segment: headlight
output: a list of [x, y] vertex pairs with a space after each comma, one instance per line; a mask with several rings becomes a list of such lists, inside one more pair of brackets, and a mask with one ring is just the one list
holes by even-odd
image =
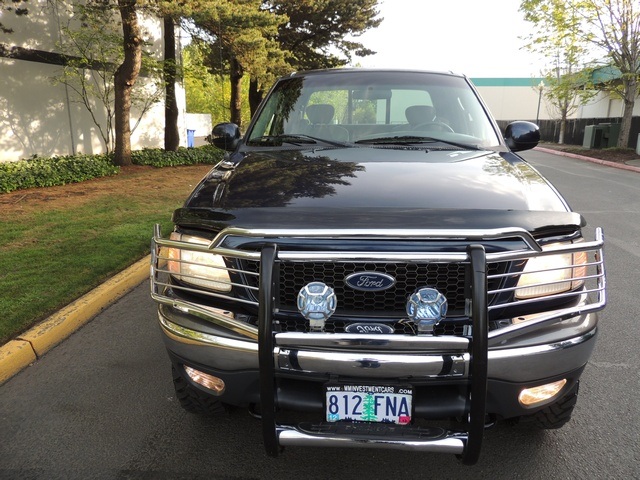
[[[222, 256], [211, 253], [171, 247], [167, 249], [168, 267], [169, 272], [179, 281], [187, 284], [221, 292], [231, 292], [231, 282], [227, 267]], [[170, 239], [200, 245], [208, 245], [210, 241], [202, 238], [180, 234], [175, 232], [171, 234]]]
[[[576, 289], [584, 284], [584, 280], [580, 278], [586, 275], [587, 256], [585, 251], [576, 253], [540, 256], [529, 259], [526, 264], [518, 282], [515, 294], [516, 299], [527, 299], [557, 294]], [[560, 244], [554, 244], [542, 247], [548, 249]]]

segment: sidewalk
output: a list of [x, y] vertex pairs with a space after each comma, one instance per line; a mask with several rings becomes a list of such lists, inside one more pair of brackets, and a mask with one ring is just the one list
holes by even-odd
[[[148, 278], [151, 258], [147, 256], [127, 269], [58, 312], [15, 339], [0, 347], [0, 385], [23, 369], [31, 364], [82, 326], [91, 320], [100, 312], [119, 299]], [[534, 149], [542, 152], [591, 162], [611, 167], [640, 173], [640, 160], [634, 160], [632, 165], [596, 159], [548, 148], [538, 147]]]

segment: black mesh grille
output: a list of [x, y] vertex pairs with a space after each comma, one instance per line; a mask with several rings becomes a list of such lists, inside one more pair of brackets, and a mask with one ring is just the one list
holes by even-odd
[[[427, 286], [438, 290], [448, 298], [448, 317], [435, 327], [434, 334], [463, 336], [465, 327], [471, 323], [464, 317], [465, 307], [466, 287], [469, 283], [467, 263], [389, 263], [385, 264], [357, 262], [280, 262], [277, 267], [278, 283], [277, 306], [285, 315], [278, 317], [277, 330], [285, 332], [308, 332], [308, 321], [285, 312], [297, 313], [296, 301], [300, 288], [313, 281], [320, 281], [334, 288], [338, 301], [338, 307], [335, 315], [326, 322], [324, 331], [332, 333], [342, 333], [347, 324], [357, 322], [359, 317], [370, 319], [378, 318], [394, 328], [395, 333], [406, 334], [415, 334], [414, 326], [409, 322], [399, 320], [406, 317], [406, 303], [408, 298], [416, 289]], [[388, 290], [376, 292], [363, 292], [352, 289], [345, 284], [344, 279], [350, 274], [364, 271], [385, 273], [396, 278], [396, 284]], [[507, 267], [507, 263], [492, 263], [487, 265], [489, 275], [504, 273]], [[243, 269], [259, 272], [259, 262], [243, 261]], [[498, 287], [489, 283], [489, 290]]]
[[[461, 263], [432, 263], [428, 264], [406, 263], [331, 263], [327, 262], [305, 263], [284, 262], [279, 264], [279, 309], [287, 311], [296, 311], [296, 299], [301, 288], [313, 281], [323, 282], [334, 289], [338, 302], [337, 315], [348, 315], [384, 317], [404, 316], [407, 299], [417, 288], [427, 286], [435, 288], [445, 295], [449, 304], [449, 311], [453, 314], [463, 314], [465, 302], [466, 265]], [[383, 291], [373, 292], [357, 291], [347, 286], [344, 281], [347, 276], [357, 272], [376, 272], [388, 274], [396, 279], [396, 284], [391, 288]]]

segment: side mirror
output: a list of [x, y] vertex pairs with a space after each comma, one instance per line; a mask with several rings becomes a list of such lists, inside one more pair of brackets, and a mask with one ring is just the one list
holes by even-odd
[[536, 147], [540, 140], [540, 134], [539, 127], [534, 123], [523, 121], [515, 121], [506, 126], [504, 138], [508, 147], [514, 152], [527, 150]]
[[211, 136], [211, 143], [221, 149], [228, 151], [234, 151], [240, 142], [241, 135], [239, 127], [233, 123], [220, 123], [213, 128]]

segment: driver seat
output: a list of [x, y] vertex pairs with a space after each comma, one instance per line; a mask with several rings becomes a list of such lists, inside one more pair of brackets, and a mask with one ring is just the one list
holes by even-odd
[[414, 105], [406, 108], [405, 112], [405, 116], [409, 124], [409, 128], [413, 128], [421, 124], [437, 121], [436, 112], [435, 108], [433, 106], [421, 105]]
[[313, 137], [329, 140], [344, 141], [349, 141], [349, 133], [347, 129], [330, 123], [334, 116], [334, 107], [329, 104], [313, 104], [306, 107], [306, 115], [310, 123], [306, 128], [306, 133]]

